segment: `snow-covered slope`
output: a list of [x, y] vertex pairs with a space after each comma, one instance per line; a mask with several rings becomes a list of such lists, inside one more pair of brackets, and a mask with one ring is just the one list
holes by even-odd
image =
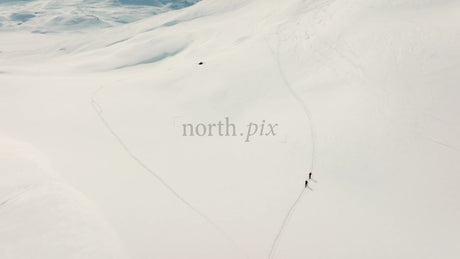
[[0, 195], [0, 253], [2, 258], [127, 258], [118, 236], [96, 206], [83, 195], [67, 184], [55, 173], [51, 170], [45, 156], [29, 144], [8, 138], [2, 134], [0, 138], [0, 168], [1, 172]]
[[[460, 233], [458, 196], [460, 136], [459, 102], [460, 36], [460, 1], [393, 1], [377, 0], [325, 1], [274, 0], [232, 1], [204, 0], [189, 7], [171, 11], [171, 5], [154, 16], [147, 15], [154, 6], [133, 5], [107, 8], [80, 1], [78, 6], [92, 6], [92, 16], [109, 21], [107, 26], [44, 23], [46, 19], [73, 8], [72, 3], [29, 19], [22, 25], [14, 25], [18, 4], [0, 4], [4, 31], [0, 32], [0, 129], [5, 140], [13, 138], [32, 145], [44, 156], [59, 179], [27, 192], [15, 194], [27, 186], [16, 179], [19, 172], [32, 172], [20, 179], [50, 179], [29, 166], [29, 158], [18, 161], [8, 156], [2, 157], [2, 200], [14, 199], [0, 207], [0, 258], [27, 258], [33, 255], [27, 244], [51, 253], [38, 258], [62, 258], [62, 251], [76, 252], [74, 258], [126, 258], [459, 258], [460, 251], [456, 245]], [[255, 137], [248, 142], [242, 137], [182, 137], [182, 123], [218, 123], [227, 117], [242, 131], [249, 122], [278, 124], [275, 136]], [[61, 214], [73, 223], [55, 226], [44, 220], [29, 221], [28, 215], [45, 213], [47, 208], [62, 208]], [[62, 235], [80, 245], [56, 247]], [[310, 169], [314, 172], [308, 188], [304, 190], [304, 182]], [[113, 13], [126, 14], [125, 23], [117, 22]], [[36, 234], [35, 227], [49, 232], [49, 239]], [[36, 0], [25, 4], [43, 6], [46, 1]], [[27, 221], [30, 227], [6, 228]], [[97, 205], [102, 212], [87, 203], [87, 198]], [[29, 154], [26, 150], [18, 149], [15, 154]], [[24, 242], [17, 235], [30, 237]]]

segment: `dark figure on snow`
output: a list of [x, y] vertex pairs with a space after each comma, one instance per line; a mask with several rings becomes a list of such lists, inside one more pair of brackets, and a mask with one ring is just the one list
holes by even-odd
[[307, 187], [308, 183], [307, 179], [305, 182], [305, 189]]
[[312, 179], [312, 172], [310, 172], [309, 175], [309, 179]]

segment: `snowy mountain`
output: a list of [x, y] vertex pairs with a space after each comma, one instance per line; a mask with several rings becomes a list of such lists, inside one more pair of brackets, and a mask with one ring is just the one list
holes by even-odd
[[[460, 69], [460, 1], [432, 0], [409, 1], [361, 0], [346, 1], [314, 0], [91, 1], [87, 0], [58, 1], [37, 0], [33, 1], [0, 1], [0, 258], [136, 258], [293, 258], [459, 258], [457, 242], [460, 238], [459, 172], [460, 144], [459, 89]], [[310, 171], [313, 177], [304, 187]]]
[[26, 30], [36, 33], [53, 33], [72, 30], [85, 30], [91, 28], [99, 28], [110, 27], [139, 20], [157, 14], [190, 6], [200, 0], [178, 0], [174, 1], [144, 0], [104, 0], [100, 1], [94, 0], [76, 0], [66, 1], [46, 0], [24, 1], [8, 0], [6, 1], [0, 1], [0, 29], [5, 30]]

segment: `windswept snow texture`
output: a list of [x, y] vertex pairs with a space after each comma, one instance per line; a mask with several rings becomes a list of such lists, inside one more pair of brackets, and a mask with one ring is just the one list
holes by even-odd
[[[93, 0], [36, 1], [0, 1], [0, 259], [121, 258], [216, 259], [394, 258], [417, 259], [460, 259], [460, 190], [457, 185], [460, 180], [460, 87], [460, 1], [452, 0], [356, 0], [352, 1], [310, 0], [97, 1]], [[253, 138], [249, 143], [239, 137], [182, 137], [182, 123], [217, 123], [227, 117], [242, 131], [249, 122], [278, 124], [276, 136]], [[314, 173], [305, 190], [304, 183], [310, 170]]]

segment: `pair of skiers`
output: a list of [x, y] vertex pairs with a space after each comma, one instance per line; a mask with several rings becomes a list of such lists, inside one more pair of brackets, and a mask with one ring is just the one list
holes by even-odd
[[[309, 175], [309, 181], [312, 177], [312, 172], [310, 172]], [[305, 189], [308, 185], [308, 180], [306, 180], [305, 183]]]

